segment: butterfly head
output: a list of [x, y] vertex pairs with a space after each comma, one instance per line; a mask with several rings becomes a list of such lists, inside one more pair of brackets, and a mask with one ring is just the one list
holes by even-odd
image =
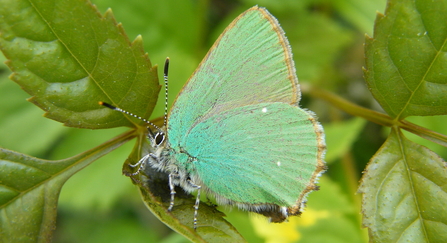
[[156, 133], [154, 133], [148, 126], [148, 137], [151, 143], [152, 147], [157, 148], [164, 145], [164, 144], [166, 140], [166, 132], [162, 129], [158, 128]]

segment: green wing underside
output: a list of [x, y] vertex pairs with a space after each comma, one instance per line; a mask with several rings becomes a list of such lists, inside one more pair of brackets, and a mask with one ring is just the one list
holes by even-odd
[[289, 45], [284, 35], [273, 17], [261, 9], [254, 8], [247, 11], [232, 23], [230, 25], [216, 42], [183, 89], [177, 98], [168, 119], [169, 134], [171, 141], [177, 141], [196, 124], [215, 114], [241, 106], [267, 102], [281, 102], [298, 104], [300, 96], [299, 89]]
[[[220, 196], [236, 202], [255, 204], [276, 204], [280, 206], [293, 206], [307, 186], [313, 183], [312, 179], [318, 163], [317, 158], [321, 146], [316, 129], [317, 125], [310, 113], [297, 107], [300, 97], [298, 82], [288, 41], [275, 18], [262, 8], [253, 7], [239, 16], [221, 35], [178, 96], [169, 115], [167, 128], [168, 140], [173, 151], [174, 161], [180, 168], [201, 179], [208, 188]], [[194, 158], [188, 159], [186, 154]], [[187, 153], [178, 153], [186, 150]]]
[[[186, 165], [187, 161], [177, 161], [183, 168], [189, 168], [191, 175], [197, 174], [208, 188], [218, 195], [237, 202], [254, 204], [261, 203], [271, 203], [283, 206], [290, 206], [295, 205], [297, 199], [309, 183], [317, 165], [318, 143], [317, 136], [314, 126], [315, 121], [310, 113], [293, 105], [279, 103], [264, 103], [236, 108], [213, 116], [198, 124], [185, 135], [179, 144], [191, 156], [196, 158], [192, 165]], [[179, 147], [173, 146], [178, 151]]]

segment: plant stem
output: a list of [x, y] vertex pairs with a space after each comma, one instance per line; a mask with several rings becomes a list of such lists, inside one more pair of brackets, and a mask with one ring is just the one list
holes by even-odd
[[317, 87], [305, 87], [304, 91], [307, 91], [310, 95], [324, 100], [343, 111], [354, 116], [358, 116], [366, 119], [367, 120], [383, 126], [391, 127], [395, 126], [401, 128], [417, 135], [421, 137], [441, 145], [447, 148], [447, 136], [433, 131], [404, 120], [396, 120], [385, 114], [381, 113], [362, 107], [351, 102], [331, 92], [321, 89]]
[[310, 95], [315, 97], [320, 98], [326, 101], [332, 105], [342, 110], [351, 115], [365, 118], [365, 119], [380, 125], [390, 127], [396, 125], [396, 121], [395, 121], [389, 116], [385, 114], [381, 113], [362, 107], [351, 102], [331, 92], [315, 87], [310, 87], [308, 90]]
[[404, 120], [400, 120], [402, 121], [399, 121], [398, 126], [403, 129], [419, 136], [433, 142], [441, 145], [445, 147], [447, 147], [447, 136], [425, 128]]

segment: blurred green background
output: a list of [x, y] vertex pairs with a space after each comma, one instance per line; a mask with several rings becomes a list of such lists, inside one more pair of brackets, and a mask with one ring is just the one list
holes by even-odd
[[[111, 7], [117, 21], [121, 22], [131, 41], [138, 35], [142, 35], [146, 51], [153, 64], [163, 64], [166, 57], [170, 56], [170, 106], [181, 88], [223, 29], [238, 15], [254, 5], [265, 7], [279, 20], [291, 44], [303, 93], [302, 106], [314, 111], [318, 116], [325, 129], [328, 148], [327, 159], [329, 170], [321, 179], [321, 190], [310, 195], [307, 209], [301, 218], [295, 217], [285, 224], [267, 224], [266, 219], [236, 210], [222, 209], [240, 232], [249, 242], [367, 242], [366, 230], [361, 229], [360, 195], [355, 194], [362, 171], [368, 161], [382, 144], [387, 135], [387, 130], [358, 118], [353, 118], [323, 101], [313, 98], [306, 93], [306, 87], [314, 86], [331, 91], [357, 104], [381, 111], [364, 84], [362, 68], [364, 61], [363, 45], [365, 34], [372, 35], [376, 12], [384, 12], [385, 0], [261, 0], [257, 1], [251, 0], [167, 0], [163, 1], [143, 0], [93, 0], [101, 14]], [[53, 242], [188, 242], [185, 238], [172, 231], [152, 215], [142, 203], [137, 189], [130, 180], [121, 174], [121, 167], [134, 145], [129, 143], [89, 166], [68, 181], [61, 192], [57, 225]], [[3, 64], [4, 56], [0, 57], [0, 146], [45, 159], [60, 159], [69, 157], [98, 145], [126, 130], [122, 128], [103, 130], [89, 130], [64, 127], [59, 123], [42, 117], [43, 111], [25, 100], [30, 97], [17, 84], [7, 79], [11, 71]], [[409, 118], [417, 124], [442, 133], [447, 133], [441, 117]], [[446, 150], [414, 136], [408, 137], [427, 146], [446, 159]], [[158, 103], [152, 118], [163, 115], [163, 101]]]

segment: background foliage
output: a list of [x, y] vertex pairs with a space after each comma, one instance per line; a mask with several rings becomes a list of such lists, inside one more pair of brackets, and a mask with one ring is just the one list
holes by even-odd
[[[141, 1], [95, 0], [94, 3], [102, 14], [109, 8], [113, 8], [113, 14], [132, 41], [138, 34], [143, 37], [143, 46], [153, 64], [163, 64], [166, 56], [170, 56], [170, 104], [214, 41], [231, 20], [247, 9], [256, 4], [267, 8], [279, 21], [291, 43], [303, 94], [302, 106], [314, 110], [325, 128], [328, 147], [326, 159], [330, 170], [321, 178], [321, 190], [310, 195], [307, 211], [299, 218], [292, 218], [289, 223], [277, 225], [267, 224], [264, 219], [234, 210], [221, 209], [228, 215], [228, 219], [249, 242], [346, 242], [368, 242], [367, 230], [361, 228], [361, 194], [356, 194], [362, 173], [366, 165], [383, 144], [391, 132], [391, 138], [402, 138], [400, 131], [383, 127], [360, 118], [350, 116], [329, 103], [320, 99], [317, 91], [313, 91], [313, 87], [331, 91], [352, 102], [371, 109], [384, 112], [370, 93], [363, 77], [365, 32], [372, 37], [376, 11], [385, 12], [385, 1], [351, 0], [335, 0], [271, 1], [267, 0], [211, 1]], [[122, 165], [132, 149], [132, 143], [127, 143], [74, 175], [63, 187], [59, 198], [57, 226], [52, 242], [189, 242], [184, 237], [172, 231], [152, 215], [143, 205], [137, 190], [121, 172]], [[88, 150], [127, 130], [123, 128], [92, 130], [64, 127], [60, 123], [41, 117], [43, 111], [25, 100], [29, 95], [8, 79], [10, 72], [6, 66], [1, 63], [0, 73], [0, 146], [40, 158], [55, 160], [67, 158]], [[423, 117], [408, 117], [407, 120], [429, 129], [446, 134], [445, 116], [427, 116]], [[428, 147], [445, 159], [447, 155], [446, 148], [404, 131], [403, 135], [414, 142]], [[163, 115], [163, 102], [158, 102], [151, 118]], [[392, 112], [393, 104], [384, 109], [394, 118], [402, 118], [409, 115]], [[378, 171], [376, 175], [365, 179], [363, 183], [380, 178], [383, 172]], [[386, 91], [398, 92], [396, 85], [382, 88]], [[394, 148], [393, 140], [387, 140], [388, 148]], [[375, 239], [379, 242], [387, 240], [378, 234]], [[369, 81], [369, 86], [378, 100], [376, 92]], [[365, 224], [374, 225], [371, 219], [366, 219]], [[379, 155], [370, 162], [381, 161]], [[368, 195], [368, 188], [363, 187], [362, 192]], [[365, 73], [370, 78], [372, 69]], [[375, 205], [365, 205], [364, 210]], [[369, 40], [370, 48], [374, 41]], [[148, 96], [153, 95], [149, 89]], [[381, 149], [382, 154], [388, 151]], [[384, 229], [374, 229], [378, 232]]]

